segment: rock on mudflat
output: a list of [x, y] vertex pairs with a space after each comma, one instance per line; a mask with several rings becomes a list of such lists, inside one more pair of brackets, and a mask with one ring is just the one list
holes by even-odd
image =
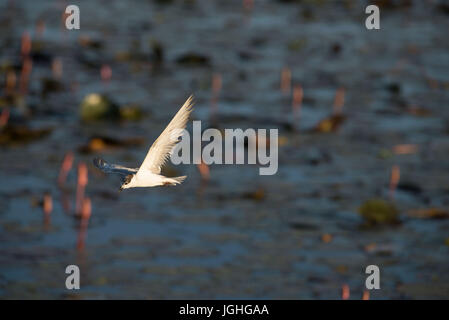
[[399, 212], [394, 204], [389, 202], [382, 199], [370, 199], [363, 203], [358, 210], [359, 214], [363, 217], [367, 226], [370, 226], [384, 224], [395, 224], [399, 223]]
[[103, 95], [95, 93], [86, 96], [81, 104], [80, 111], [81, 119], [84, 121], [103, 120], [110, 119], [119, 119], [120, 115], [119, 107], [110, 100], [110, 99]]

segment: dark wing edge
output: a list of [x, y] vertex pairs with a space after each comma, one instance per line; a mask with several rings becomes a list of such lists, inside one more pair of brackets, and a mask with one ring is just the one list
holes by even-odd
[[93, 159], [93, 163], [95, 167], [96, 167], [105, 173], [113, 173], [117, 174], [126, 175], [134, 174], [136, 173], [138, 169], [135, 169], [129, 168], [114, 164], [110, 164], [101, 158], [97, 157]]

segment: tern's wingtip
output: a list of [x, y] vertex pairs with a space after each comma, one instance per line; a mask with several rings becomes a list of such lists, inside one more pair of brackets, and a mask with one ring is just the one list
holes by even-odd
[[93, 160], [93, 164], [97, 167], [100, 168], [104, 165], [104, 161], [103, 159], [99, 157], [95, 157]]
[[188, 98], [184, 104], [184, 106], [189, 112], [193, 111], [194, 100], [195, 98], [193, 92]]

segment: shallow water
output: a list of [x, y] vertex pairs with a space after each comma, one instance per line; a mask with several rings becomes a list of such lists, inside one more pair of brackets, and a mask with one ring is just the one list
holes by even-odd
[[[50, 65], [34, 60], [26, 103], [29, 115], [12, 106], [10, 123], [23, 121], [31, 128], [53, 128], [48, 136], [26, 143], [0, 144], [0, 298], [17, 298], [84, 299], [233, 298], [340, 299], [342, 285], [348, 283], [352, 299], [360, 299], [364, 289], [366, 265], [375, 264], [381, 268], [381, 290], [370, 292], [372, 299], [409, 298], [449, 298], [448, 254], [449, 220], [416, 218], [409, 210], [434, 207], [449, 210], [448, 114], [449, 86], [448, 15], [434, 6], [415, 1], [411, 8], [381, 9], [381, 31], [367, 31], [364, 27], [364, 9], [359, 2], [349, 7], [330, 1], [285, 4], [272, 0], [256, 1], [251, 15], [244, 17], [240, 1], [194, 1], [159, 5], [153, 1], [107, 2], [102, 9], [94, 1], [81, 1], [81, 31], [62, 31], [59, 24], [64, 2], [51, 1], [27, 2], [1, 3], [1, 62], [8, 65], [20, 60], [20, 36], [28, 30], [34, 40], [40, 39], [34, 30], [37, 19], [45, 19], [46, 29], [40, 37], [45, 54], [63, 59], [63, 90], [42, 96], [42, 78], [51, 76]], [[137, 167], [151, 143], [190, 93], [196, 94], [195, 119], [203, 120], [203, 129], [209, 124], [212, 73], [220, 73], [223, 80], [217, 115], [219, 128], [277, 128], [284, 142], [279, 149], [279, 172], [273, 176], [259, 176], [257, 165], [211, 165], [209, 182], [204, 184], [195, 165], [170, 166], [177, 174], [188, 175], [186, 182], [174, 188], [135, 189], [118, 192], [120, 179], [100, 174], [91, 164], [94, 156]], [[136, 103], [147, 113], [143, 120], [82, 124], [78, 110], [83, 97], [92, 92], [106, 93], [120, 105]], [[400, 211], [400, 225], [365, 228], [357, 209], [365, 200], [381, 197], [388, 200], [391, 166], [400, 166], [400, 184], [393, 200]], [[86, 193], [93, 203], [84, 249], [77, 248], [79, 221], [74, 216], [77, 163], [88, 163], [89, 177]], [[278, 87], [282, 67], [290, 67], [294, 81], [305, 88], [298, 133], [285, 128], [292, 121], [290, 96], [283, 95]], [[318, 121], [331, 114], [335, 90], [345, 87], [344, 122], [336, 133], [311, 133]], [[112, 148], [89, 154], [78, 151], [94, 135], [118, 138], [144, 138], [145, 144]], [[75, 164], [69, 174], [65, 193], [56, 184], [63, 157], [67, 151], [75, 152]], [[75, 264], [81, 268], [81, 290], [75, 292], [65, 289], [65, 266]], [[184, 66], [175, 61], [189, 51], [208, 57], [208, 65]], [[45, 225], [40, 202], [45, 192], [50, 192], [54, 201], [50, 224]], [[161, 42], [165, 60], [158, 66], [151, 57], [151, 41]], [[417, 153], [397, 155], [390, 150], [397, 144], [417, 144]], [[79, 45], [79, 36], [88, 36], [103, 44], [99, 49]], [[107, 84], [101, 81], [99, 68], [105, 63], [112, 67], [112, 78]], [[64, 197], [71, 205], [69, 213], [63, 209]], [[329, 243], [321, 241], [324, 234], [333, 235]], [[427, 112], [416, 114], [416, 107]]]

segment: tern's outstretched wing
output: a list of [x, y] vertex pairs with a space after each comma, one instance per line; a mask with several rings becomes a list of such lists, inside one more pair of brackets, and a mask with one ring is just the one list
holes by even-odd
[[161, 134], [153, 144], [151, 147], [139, 169], [137, 176], [143, 170], [149, 170], [153, 173], [158, 174], [161, 172], [161, 168], [168, 158], [172, 150], [179, 140], [179, 138], [182, 134], [182, 131], [185, 127], [189, 118], [190, 113], [192, 112], [192, 105], [193, 96], [190, 96]]
[[124, 175], [134, 174], [139, 170], [137, 169], [129, 168], [114, 164], [110, 164], [100, 158], [95, 158], [93, 161], [94, 165], [102, 171], [106, 173], [114, 173]]

